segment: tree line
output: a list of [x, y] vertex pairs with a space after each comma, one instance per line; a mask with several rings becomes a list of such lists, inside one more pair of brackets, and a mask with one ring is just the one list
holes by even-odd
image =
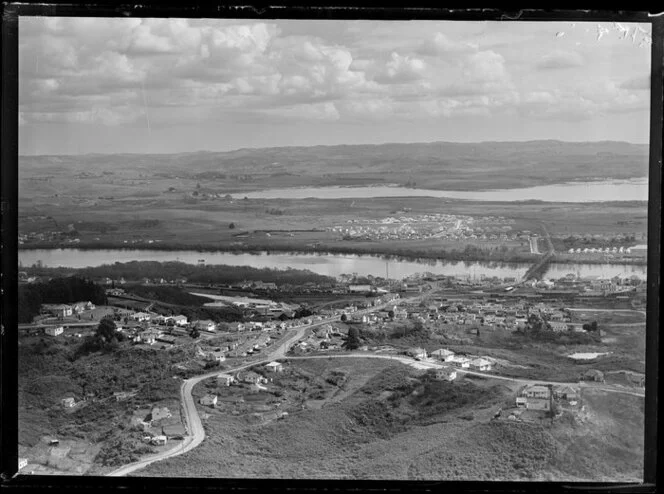
[[89, 301], [97, 305], [106, 305], [106, 296], [104, 288], [81, 276], [69, 276], [71, 277], [56, 278], [44, 283], [37, 283], [26, 285], [20, 285], [18, 291], [18, 323], [30, 323], [35, 316], [39, 315], [41, 304], [65, 304], [83, 301]]

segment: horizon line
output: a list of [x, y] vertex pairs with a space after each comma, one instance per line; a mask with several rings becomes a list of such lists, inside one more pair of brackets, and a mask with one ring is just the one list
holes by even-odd
[[391, 141], [379, 143], [332, 144], [291, 145], [277, 146], [243, 147], [221, 151], [217, 150], [201, 149], [190, 151], [170, 152], [166, 153], [146, 152], [119, 152], [113, 153], [97, 152], [93, 152], [70, 154], [31, 154], [19, 153], [17, 157], [70, 157], [128, 155], [154, 155], [167, 156], [206, 153], [230, 153], [248, 150], [256, 150], [299, 148], [332, 147], [375, 146], [396, 145], [433, 144], [466, 144], [470, 145], [491, 144], [518, 143], [525, 144], [539, 142], [555, 142], [567, 144], [591, 144], [610, 143], [625, 144], [639, 146], [649, 146], [649, 142], [645, 143], [641, 143], [619, 140], [606, 139], [581, 141], [572, 141], [557, 139], [529, 139], [527, 140], [503, 140], [495, 141], [491, 140], [479, 141], [445, 141], [441, 140], [431, 141], [413, 141], [405, 142]]

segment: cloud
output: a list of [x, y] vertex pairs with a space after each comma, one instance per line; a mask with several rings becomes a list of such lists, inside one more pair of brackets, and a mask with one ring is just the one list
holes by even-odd
[[431, 38], [427, 39], [421, 43], [416, 52], [422, 55], [435, 56], [449, 54], [453, 55], [478, 52], [478, 44], [461, 41], [452, 41], [447, 36], [440, 32], [438, 32]]
[[536, 65], [537, 69], [542, 70], [563, 69], [583, 66], [586, 62], [581, 54], [577, 52], [561, 51], [555, 51], [543, 57]]
[[408, 56], [401, 56], [396, 52], [392, 52], [390, 59], [385, 65], [383, 69], [374, 77], [374, 81], [385, 84], [397, 84], [417, 81], [423, 78], [426, 67], [425, 62], [420, 59]]
[[641, 90], [650, 90], [650, 76], [642, 76], [629, 79], [621, 83], [618, 87], [621, 89], [640, 91]]

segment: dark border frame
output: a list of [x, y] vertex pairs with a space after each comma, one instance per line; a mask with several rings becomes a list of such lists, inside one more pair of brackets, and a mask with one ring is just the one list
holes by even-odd
[[[658, 453], [663, 444], [658, 430], [659, 324], [661, 218], [662, 113], [663, 105], [664, 15], [649, 16], [647, 11], [636, 12], [597, 10], [593, 11], [474, 8], [441, 8], [434, 2], [418, 2], [399, 7], [382, 7], [379, 1], [319, 2], [296, 6], [278, 5], [262, 2], [243, 3], [233, 2], [216, 3], [148, 0], [139, 6], [108, 0], [97, 0], [91, 6], [52, 0], [47, 4], [2, 4], [0, 124], [1, 203], [2, 207], [1, 230], [2, 278], [0, 352], [1, 377], [0, 438], [1, 444], [0, 475], [5, 487], [17, 489], [60, 488], [76, 491], [132, 489], [197, 490], [262, 490], [403, 491], [432, 491], [447, 487], [466, 492], [530, 492], [604, 491], [609, 492], [655, 492], [660, 476], [658, 472]], [[643, 484], [541, 482], [377, 481], [345, 481], [198, 479], [137, 478], [14, 476], [17, 466], [17, 381], [15, 376], [17, 339], [15, 308], [17, 303], [18, 221], [18, 17], [35, 15], [52, 16], [111, 17], [249, 18], [408, 20], [469, 20], [548, 21], [643, 22], [652, 24], [650, 152], [648, 224], [647, 342], [646, 351], [645, 443], [644, 480]]]

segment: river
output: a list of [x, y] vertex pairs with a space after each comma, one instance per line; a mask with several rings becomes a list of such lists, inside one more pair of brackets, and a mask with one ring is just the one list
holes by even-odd
[[620, 201], [648, 201], [648, 178], [636, 178], [627, 180], [614, 180], [577, 182], [522, 188], [488, 190], [458, 191], [435, 190], [419, 188], [408, 188], [396, 185], [363, 186], [353, 187], [333, 186], [282, 188], [276, 188], [232, 194], [233, 198], [240, 199], [246, 197], [250, 199], [302, 199], [306, 198], [339, 199], [389, 197], [430, 197], [479, 201], [488, 201], [511, 202], [535, 200], [560, 203]]
[[[78, 268], [133, 261], [179, 261], [195, 265], [201, 260], [210, 265], [217, 264], [279, 269], [306, 269], [318, 274], [336, 277], [342, 274], [370, 275], [384, 277], [388, 274], [390, 279], [402, 279], [418, 273], [429, 272], [437, 275], [458, 276], [480, 279], [484, 277], [519, 278], [525, 274], [531, 264], [520, 263], [477, 262], [424, 260], [398, 260], [366, 255], [269, 253], [265, 252], [258, 254], [223, 252], [176, 251], [107, 249], [93, 250], [65, 249], [36, 249], [32, 250], [19, 250], [19, 263], [23, 266], [31, 266], [40, 261], [44, 267], [63, 267]], [[610, 278], [614, 276], [627, 277], [636, 275], [645, 280], [647, 268], [641, 265], [571, 264], [552, 264], [546, 277], [559, 278], [571, 272], [584, 277], [593, 276]]]

